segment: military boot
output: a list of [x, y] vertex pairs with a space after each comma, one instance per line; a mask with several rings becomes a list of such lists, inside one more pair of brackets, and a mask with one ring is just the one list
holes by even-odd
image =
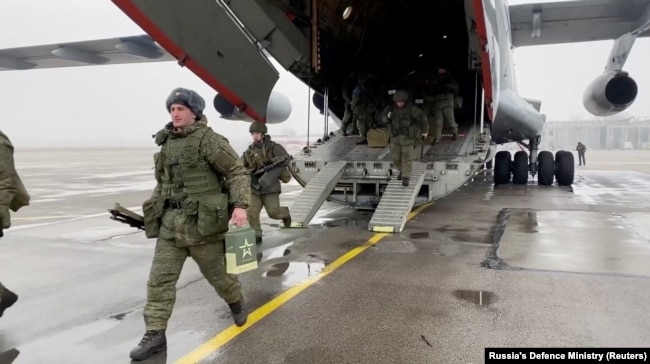
[[289, 216], [283, 219], [282, 219], [284, 226], [288, 228], [289, 227], [291, 226], [292, 220], [290, 214]]
[[256, 236], [256, 244], [260, 245], [261, 243], [262, 245], [262, 241], [263, 241], [261, 236]]
[[458, 140], [458, 131], [456, 130], [454, 130], [452, 136], [452, 140]]
[[166, 350], [166, 339], [165, 330], [147, 330], [140, 342], [130, 353], [130, 358], [135, 361], [145, 360], [157, 353]]
[[357, 142], [356, 144], [359, 145], [364, 145], [368, 144], [367, 138], [364, 138], [358, 141]]
[[0, 316], [1, 318], [5, 310], [6, 309], [10, 307], [18, 300], [18, 296], [13, 292], [6, 288], [4, 288], [4, 290], [1, 296], [0, 297]]
[[409, 185], [409, 178], [404, 177], [402, 180], [402, 185], [405, 187]]
[[403, 176], [402, 178], [402, 172], [400, 172], [397, 177], [397, 180], [402, 180]]
[[230, 304], [228, 304], [230, 308], [233, 319], [235, 324], [240, 327], [244, 325], [246, 323], [247, 319], [247, 314], [243, 309], [243, 297], [241, 297], [240, 300], [234, 303]]

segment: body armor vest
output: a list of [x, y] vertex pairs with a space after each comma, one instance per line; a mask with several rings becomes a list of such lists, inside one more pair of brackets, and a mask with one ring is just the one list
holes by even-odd
[[415, 127], [416, 128], [414, 121], [413, 114], [413, 109], [412, 105], [407, 105], [402, 108], [393, 108], [391, 116], [391, 129], [393, 136], [401, 135], [406, 136], [410, 138], [417, 138]]
[[162, 184], [161, 196], [166, 199], [172, 199], [178, 201], [182, 201], [186, 198], [209, 193], [221, 193], [222, 183], [222, 177], [212, 170], [209, 164], [204, 159], [200, 157], [199, 149], [201, 141], [208, 131], [208, 128], [201, 128], [182, 138], [168, 138], [161, 149], [161, 157], [163, 165]]

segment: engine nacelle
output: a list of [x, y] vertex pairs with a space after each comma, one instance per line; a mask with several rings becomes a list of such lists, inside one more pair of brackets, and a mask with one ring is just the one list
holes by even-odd
[[[291, 114], [292, 110], [292, 106], [291, 102], [287, 96], [280, 92], [272, 91], [267, 104], [266, 117], [266, 124], [278, 124], [287, 120]], [[244, 112], [239, 110], [228, 100], [219, 94], [217, 94], [213, 100], [213, 105], [216, 111], [220, 114], [222, 118], [230, 120], [239, 120], [251, 122], [254, 121], [251, 117]]]
[[599, 116], [610, 116], [622, 112], [632, 105], [636, 98], [638, 90], [636, 82], [626, 73], [628, 72], [607, 72], [599, 76], [586, 87], [583, 97], [583, 103], [585, 108], [594, 115]]

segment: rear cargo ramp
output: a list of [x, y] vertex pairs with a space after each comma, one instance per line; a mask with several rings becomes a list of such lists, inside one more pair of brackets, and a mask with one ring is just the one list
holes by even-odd
[[336, 186], [342, 175], [348, 162], [344, 161], [328, 162], [307, 184], [295, 201], [290, 210], [292, 221], [291, 227], [306, 227]]
[[369, 223], [369, 230], [376, 232], [389, 232], [387, 233], [401, 232], [404, 228], [409, 214], [414, 205], [415, 199], [419, 192], [425, 178], [426, 172], [426, 163], [413, 162], [412, 173], [410, 177], [410, 184], [406, 187], [402, 186], [402, 181], [396, 179], [392, 179], [387, 186], [379, 203]]

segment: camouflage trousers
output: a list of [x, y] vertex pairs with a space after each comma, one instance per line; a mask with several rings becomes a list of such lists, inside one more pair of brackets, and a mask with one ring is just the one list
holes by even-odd
[[199, 267], [200, 271], [219, 296], [227, 303], [234, 303], [241, 299], [241, 286], [236, 276], [226, 273], [226, 268], [224, 250], [224, 242], [220, 241], [181, 247], [177, 246], [174, 238], [159, 237], [156, 243], [154, 256], [147, 285], [147, 302], [144, 309], [144, 317], [146, 330], [161, 330], [166, 329], [168, 321], [171, 316], [176, 297], [176, 284], [179, 278], [184, 263], [188, 256], [192, 257]]
[[454, 107], [454, 97], [444, 99], [439, 99], [429, 102], [426, 108], [427, 116], [429, 120], [428, 141], [439, 140], [442, 135], [442, 130], [445, 122], [452, 129], [452, 133], [457, 133], [458, 126], [455, 120]]
[[410, 178], [412, 171], [412, 166], [415, 155], [414, 148], [415, 143], [413, 139], [401, 136], [391, 137], [391, 155], [395, 166], [400, 172], [403, 178]]
[[[345, 106], [345, 110], [342, 122], [342, 126], [341, 128], [345, 135], [352, 135], [357, 135], [358, 133], [357, 125], [354, 123], [352, 123], [353, 117], [353, 115], [350, 104], [346, 102]], [[348, 134], [347, 130], [351, 124], [352, 125], [352, 129], [350, 133]]]
[[288, 208], [280, 205], [280, 198], [279, 200], [280, 193], [269, 193], [265, 194], [251, 194], [251, 199], [249, 207], [247, 210], [247, 215], [250, 226], [255, 230], [256, 237], [262, 237], [262, 232], [260, 218], [262, 207], [264, 207], [268, 215], [272, 219], [281, 220], [289, 217], [290, 213]]
[[372, 126], [374, 118], [374, 113], [359, 113], [354, 115], [354, 117], [356, 120], [356, 125], [359, 132], [359, 136], [366, 140], [368, 131]]

